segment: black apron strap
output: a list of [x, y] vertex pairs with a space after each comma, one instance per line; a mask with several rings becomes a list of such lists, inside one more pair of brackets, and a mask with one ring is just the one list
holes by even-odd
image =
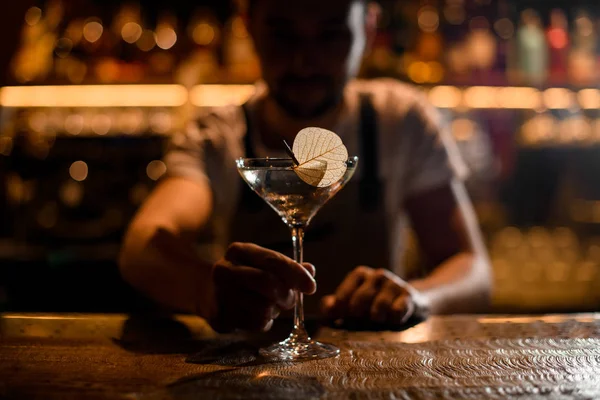
[[363, 211], [373, 211], [378, 208], [381, 201], [381, 187], [378, 174], [378, 163], [379, 159], [378, 154], [378, 140], [379, 132], [377, 120], [377, 116], [370, 94], [360, 94], [360, 119], [359, 132], [361, 147], [361, 158], [360, 163], [363, 173], [360, 185], [360, 205]]

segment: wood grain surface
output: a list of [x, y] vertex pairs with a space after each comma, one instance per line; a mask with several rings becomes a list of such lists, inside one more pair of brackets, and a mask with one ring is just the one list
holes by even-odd
[[255, 399], [358, 398], [452, 398], [591, 399], [600, 397], [600, 315], [586, 315], [531, 317], [504, 317], [470, 316], [438, 317], [401, 332], [350, 331], [326, 328], [315, 331], [317, 338], [338, 344], [343, 350], [338, 358], [295, 363], [271, 363], [256, 356], [259, 347], [285, 334], [286, 325], [272, 334], [245, 337], [237, 335], [217, 336], [202, 320], [191, 317], [167, 318], [111, 315], [4, 315], [0, 320], [0, 398], [64, 399], [179, 399], [246, 398]]

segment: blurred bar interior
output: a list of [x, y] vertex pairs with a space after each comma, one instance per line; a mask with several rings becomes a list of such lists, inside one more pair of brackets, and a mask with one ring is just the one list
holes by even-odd
[[[18, 311], [122, 311], [144, 305], [119, 279], [115, 260], [127, 222], [167, 167], [160, 160], [167, 138], [193, 118], [198, 107], [244, 102], [261, 72], [248, 34], [234, 4], [218, 0], [125, 2], [93, 0], [50, 0], [34, 3], [18, 18], [0, 24], [1, 37], [20, 32], [9, 73], [11, 81], [0, 90], [0, 309]], [[494, 308], [498, 312], [565, 311], [597, 310], [600, 303], [600, 13], [598, 0], [381, 0], [382, 20], [373, 50], [363, 64], [362, 77], [389, 76], [419, 85], [445, 116], [472, 172], [468, 184], [493, 260], [495, 281]]]

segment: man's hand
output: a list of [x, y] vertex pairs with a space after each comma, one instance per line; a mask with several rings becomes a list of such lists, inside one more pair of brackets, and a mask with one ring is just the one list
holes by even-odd
[[315, 272], [314, 266], [307, 264], [300, 265], [289, 258], [279, 253], [253, 244], [243, 243], [234, 243], [228, 249], [224, 258], [215, 264], [213, 271], [214, 291], [210, 322], [214, 329], [221, 332], [228, 331], [238, 328], [246, 330], [263, 331], [269, 330], [282, 309], [293, 309], [295, 298], [293, 291], [297, 290], [307, 294], [313, 294], [316, 290], [316, 284], [313, 276]]
[[335, 319], [349, 318], [393, 325], [403, 325], [410, 317], [426, 318], [428, 311], [427, 303], [422, 295], [409, 284], [388, 270], [382, 269], [375, 270], [364, 266], [360, 266], [350, 273], [338, 288], [334, 294], [324, 297], [322, 301], [323, 311], [328, 318]]

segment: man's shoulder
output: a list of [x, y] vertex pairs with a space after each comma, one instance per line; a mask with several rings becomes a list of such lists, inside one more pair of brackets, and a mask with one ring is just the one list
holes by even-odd
[[427, 99], [425, 93], [416, 86], [390, 78], [376, 78], [378, 79], [360, 80], [352, 81], [349, 86], [351, 92], [358, 95], [363, 94], [370, 96], [374, 106], [379, 114], [394, 116], [400, 116], [405, 114], [415, 107], [427, 104]]
[[355, 95], [366, 94], [370, 96], [383, 129], [393, 135], [401, 134], [405, 136], [411, 134], [421, 134], [426, 130], [436, 130], [440, 123], [441, 116], [439, 112], [428, 100], [426, 93], [418, 87], [389, 78], [381, 78], [369, 80], [358, 80], [351, 83], [350, 89]]

